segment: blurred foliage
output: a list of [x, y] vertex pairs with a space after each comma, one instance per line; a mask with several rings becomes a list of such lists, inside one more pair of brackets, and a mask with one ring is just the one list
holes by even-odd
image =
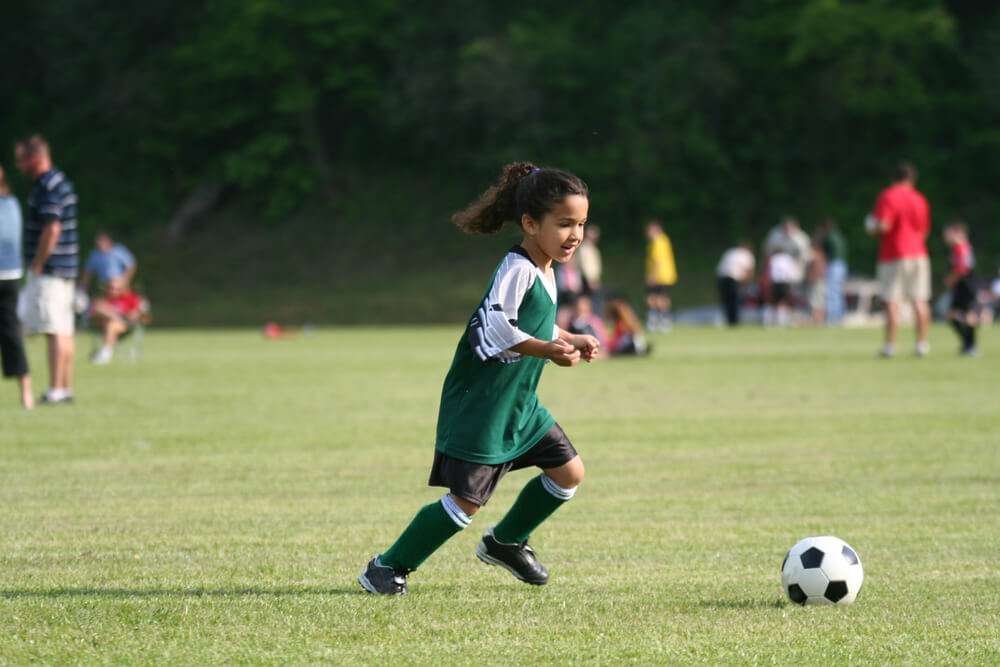
[[[839, 217], [859, 248], [858, 260], [870, 260], [871, 244], [861, 242], [860, 222], [897, 158], [916, 161], [936, 215], [968, 217], [980, 246], [997, 250], [992, 224], [1000, 200], [993, 180], [1000, 171], [1000, 13], [991, 2], [928, 0], [708, 0], [698, 3], [608, 1], [483, 3], [468, 0], [416, 3], [393, 0], [302, 2], [260, 0], [106, 3], [95, 0], [49, 0], [7, 7], [0, 55], [6, 66], [0, 134], [9, 140], [35, 130], [50, 136], [56, 158], [78, 183], [87, 218], [123, 231], [163, 224], [188, 195], [205, 182], [221, 185], [251, 206], [260, 225], [286, 218], [308, 200], [348, 198], [359, 188], [387, 191], [398, 182], [381, 174], [408, 170], [477, 192], [505, 161], [524, 158], [573, 169], [587, 179], [594, 193], [594, 214], [614, 237], [638, 236], [644, 216], [662, 216], [676, 240], [711, 255], [742, 235], [758, 235], [785, 212], [799, 213], [808, 229], [825, 214]], [[443, 220], [411, 218], [408, 226], [442, 225]]]

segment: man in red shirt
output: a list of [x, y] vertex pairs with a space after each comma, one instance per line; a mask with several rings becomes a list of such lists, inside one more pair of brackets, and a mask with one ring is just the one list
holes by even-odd
[[879, 195], [873, 213], [874, 223], [868, 230], [879, 237], [877, 278], [879, 282], [881, 297], [886, 306], [885, 344], [880, 354], [886, 358], [894, 355], [901, 303], [904, 299], [912, 303], [916, 319], [917, 334], [916, 355], [923, 356], [929, 352], [928, 332], [930, 312], [929, 305], [931, 287], [930, 270], [926, 241], [930, 228], [930, 212], [928, 203], [922, 194], [916, 190], [917, 170], [913, 165], [904, 162], [897, 165], [893, 183]]

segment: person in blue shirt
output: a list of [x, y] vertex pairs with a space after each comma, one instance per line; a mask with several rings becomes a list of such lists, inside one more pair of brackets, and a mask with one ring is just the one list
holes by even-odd
[[120, 336], [130, 328], [127, 319], [115, 306], [115, 298], [132, 294], [130, 287], [131, 281], [137, 271], [137, 263], [133, 255], [124, 245], [114, 242], [109, 233], [103, 230], [98, 232], [95, 241], [95, 248], [88, 257], [81, 282], [81, 290], [86, 293], [92, 280], [96, 280], [101, 295], [94, 301], [90, 314], [94, 322], [101, 329], [103, 344], [91, 357], [91, 361], [96, 364], [106, 364], [111, 361], [115, 344]]
[[81, 289], [85, 291], [89, 288], [91, 281], [96, 278], [98, 286], [103, 286], [115, 280], [121, 289], [127, 289], [137, 269], [137, 263], [133, 255], [124, 245], [114, 242], [110, 235], [105, 231], [99, 231], [95, 239], [95, 248], [88, 257], [81, 282]]
[[2, 167], [0, 167], [0, 355], [4, 377], [17, 377], [19, 384], [22, 406], [29, 410], [34, 406], [28, 364], [21, 335], [17, 307], [19, 285], [24, 273], [21, 253], [22, 237], [22, 218], [21, 209], [6, 180]]

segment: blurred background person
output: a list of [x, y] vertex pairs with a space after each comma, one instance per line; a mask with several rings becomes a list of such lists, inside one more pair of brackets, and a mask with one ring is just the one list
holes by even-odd
[[50, 377], [50, 386], [40, 400], [44, 405], [73, 402], [72, 380], [75, 351], [74, 331], [75, 325], [74, 300], [79, 261], [79, 240], [77, 222], [77, 198], [72, 184], [63, 172], [53, 166], [48, 144], [43, 137], [36, 135], [16, 144], [15, 153], [18, 169], [34, 181], [28, 200], [28, 215], [24, 227], [24, 257], [29, 269], [23, 294], [24, 310], [23, 324], [27, 333], [44, 333], [47, 340]]
[[613, 327], [608, 345], [609, 355], [614, 356], [639, 356], [647, 354], [651, 351], [651, 346], [646, 342], [640, 321], [634, 310], [627, 302], [620, 298], [612, 298], [607, 301], [606, 306], [607, 316]]
[[602, 311], [602, 269], [603, 269], [601, 252], [599, 247], [600, 229], [597, 225], [587, 224], [584, 240], [578, 248], [574, 256], [574, 260], [579, 267], [583, 284], [583, 293], [590, 296], [595, 310]]
[[845, 310], [844, 284], [848, 273], [847, 256], [847, 243], [834, 218], [828, 217], [820, 225], [817, 241], [825, 257], [826, 269], [825, 279], [826, 283], [826, 321], [828, 325], [838, 325], [842, 322]]
[[879, 355], [888, 358], [894, 356], [901, 304], [905, 300], [912, 304], [916, 321], [916, 339], [915, 354], [925, 356], [930, 350], [928, 335], [930, 315], [931, 273], [926, 243], [930, 228], [930, 209], [926, 199], [915, 187], [918, 176], [916, 168], [910, 163], [900, 162], [895, 169], [892, 184], [880, 193], [867, 230], [879, 240], [877, 274], [882, 301], [886, 304], [886, 319], [884, 345]]
[[797, 281], [789, 289], [799, 290], [806, 275], [807, 265], [811, 257], [812, 242], [808, 235], [801, 229], [799, 222], [794, 216], [784, 216], [779, 224], [772, 228], [765, 239], [763, 253], [765, 257], [770, 257], [778, 253], [786, 254], [796, 263], [797, 269], [794, 273], [799, 276]]
[[755, 269], [755, 261], [752, 251], [752, 245], [747, 241], [741, 241], [738, 245], [727, 250], [722, 256], [716, 270], [718, 291], [721, 305], [728, 325], [735, 326], [739, 324], [740, 318], [740, 309], [742, 302], [742, 287], [752, 281]]
[[119, 279], [113, 279], [107, 283], [103, 294], [93, 302], [90, 311], [90, 317], [100, 329], [102, 345], [91, 357], [91, 362], [98, 365], [108, 364], [112, 360], [116, 343], [137, 324], [144, 323], [148, 316], [148, 305], [142, 297], [132, 290], [122, 286], [124, 282]]
[[826, 279], [827, 265], [826, 256], [817, 237], [814, 237], [806, 274], [807, 300], [810, 313], [810, 321], [814, 324], [822, 324], [826, 318], [826, 308], [827, 286]]
[[98, 292], [93, 301], [89, 312], [91, 320], [101, 331], [102, 345], [91, 357], [91, 362], [100, 365], [109, 363], [113, 359], [114, 348], [119, 338], [137, 322], [142, 306], [142, 300], [130, 287], [138, 267], [134, 256], [123, 244], [114, 242], [109, 233], [102, 229], [95, 238], [95, 247], [88, 257], [80, 286], [81, 292], [88, 293], [92, 282], [96, 282]]
[[648, 239], [646, 265], [647, 317], [647, 330], [661, 332], [669, 331], [671, 327], [670, 313], [671, 303], [670, 289], [677, 283], [677, 271], [671, 242], [658, 220], [652, 220], [647, 224], [646, 234]]
[[947, 288], [951, 291], [949, 308], [947, 319], [958, 335], [961, 342], [960, 353], [966, 356], [976, 356], [976, 329], [978, 325], [978, 288], [974, 273], [975, 260], [973, 250], [968, 238], [967, 226], [960, 221], [954, 221], [943, 230], [944, 241], [949, 248], [949, 258], [950, 270], [944, 281]]
[[602, 318], [594, 312], [592, 299], [587, 294], [581, 294], [576, 300], [573, 309], [572, 317], [567, 330], [575, 334], [592, 335], [599, 341], [601, 349], [605, 349], [608, 342], [608, 336], [606, 327]]
[[22, 406], [26, 409], [32, 409], [34, 402], [27, 359], [24, 348], [17, 312], [18, 290], [23, 275], [22, 248], [22, 217], [19, 203], [12, 193], [5, 176], [4, 170], [0, 166], [0, 356], [4, 378], [17, 378]]
[[557, 308], [556, 323], [559, 327], [564, 329], [568, 328], [573, 309], [573, 305], [584, 290], [584, 285], [579, 268], [574, 260], [564, 263], [559, 263], [553, 269], [556, 281], [557, 295]]
[[767, 259], [767, 270], [769, 277], [770, 288], [768, 304], [764, 307], [762, 322], [764, 326], [786, 326], [790, 324], [791, 318], [791, 309], [793, 302], [793, 286], [801, 284], [803, 277], [803, 268], [790, 253], [781, 251], [773, 254]]
[[998, 271], [991, 283], [988, 293], [991, 305], [992, 320], [994, 324], [1000, 323], [1000, 271]]
[[80, 284], [80, 289], [87, 292], [91, 286], [91, 282], [96, 278], [97, 288], [102, 288], [113, 280], [117, 280], [119, 289], [129, 289], [137, 269], [137, 263], [134, 256], [127, 247], [120, 243], [115, 242], [107, 231], [100, 230], [95, 237], [95, 247], [90, 253], [86, 262]]

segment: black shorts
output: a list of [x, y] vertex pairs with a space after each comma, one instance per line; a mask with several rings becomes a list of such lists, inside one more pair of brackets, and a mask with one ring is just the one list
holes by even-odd
[[657, 284], [653, 285], [646, 285], [646, 295], [660, 295], [670, 297], [670, 286], [665, 284]]
[[790, 295], [791, 291], [791, 286], [789, 283], [775, 282], [771, 284], [770, 301], [772, 305], [777, 305], [786, 301]]
[[533, 447], [512, 461], [496, 464], [482, 464], [469, 462], [435, 451], [428, 485], [446, 487], [454, 495], [480, 506], [485, 505], [494, 492], [501, 478], [509, 471], [535, 466], [544, 469], [560, 467], [577, 456], [577, 452], [560, 426], [556, 423]]
[[951, 292], [951, 309], [960, 312], [967, 312], [974, 309], [976, 305], [976, 296], [977, 288], [974, 279], [970, 273], [960, 279], [954, 286]]

